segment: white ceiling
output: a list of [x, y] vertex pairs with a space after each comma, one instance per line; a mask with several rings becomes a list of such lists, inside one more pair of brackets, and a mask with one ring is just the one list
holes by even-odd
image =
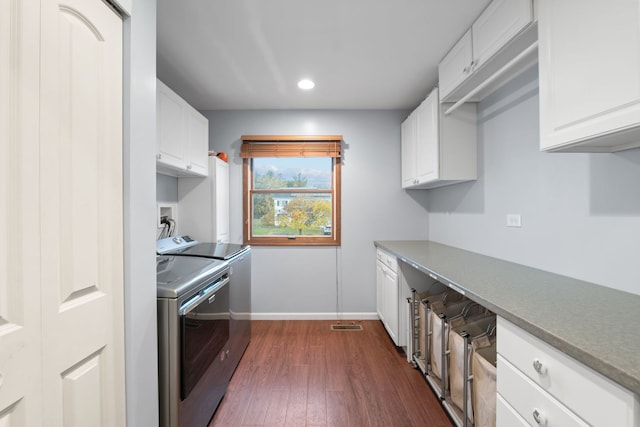
[[[411, 109], [417, 105], [437, 82], [437, 64], [491, 0], [157, 0], [157, 76], [199, 110], [244, 109]], [[306, 76], [316, 82], [315, 89], [304, 92], [297, 88], [297, 81]]]

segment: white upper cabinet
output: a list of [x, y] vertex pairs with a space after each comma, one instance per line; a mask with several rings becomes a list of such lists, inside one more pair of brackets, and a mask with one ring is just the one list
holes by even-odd
[[577, 2], [564, 0], [539, 0], [539, 76], [540, 98], [540, 130], [541, 150], [585, 152], [612, 152], [640, 146], [640, 0], [593, 0]]
[[448, 105], [439, 103], [438, 89], [436, 88], [429, 95], [409, 116], [402, 125], [401, 131], [402, 165], [402, 187], [427, 189], [477, 179], [476, 163], [476, 113], [475, 104], [465, 104], [447, 116], [443, 111]]
[[208, 176], [208, 138], [209, 126], [208, 119], [194, 109], [190, 108], [187, 111], [188, 138], [187, 139], [187, 159], [188, 161], [187, 168], [199, 175]]
[[465, 81], [472, 71], [473, 54], [472, 45], [472, 33], [470, 28], [463, 36], [453, 47], [445, 57], [439, 64], [439, 87], [442, 96], [447, 96], [464, 81]]
[[161, 81], [157, 79], [157, 151], [156, 155], [157, 163], [157, 172], [172, 176], [208, 176], [208, 120]]
[[[439, 75], [440, 95], [443, 102], [457, 101], [470, 95], [468, 101], [477, 101], [506, 80], [505, 76], [513, 76], [537, 62], [535, 47], [537, 34], [535, 26], [530, 25], [533, 21], [533, 11], [532, 0], [493, 0], [464, 35], [452, 48], [439, 65]], [[495, 82], [489, 84], [494, 78]]]
[[520, 32], [523, 28], [531, 22], [533, 18], [532, 5], [531, 0], [493, 0], [475, 22], [472, 27], [473, 50], [474, 54], [473, 63], [473, 68], [479, 68]]
[[416, 170], [416, 158], [415, 153], [417, 124], [416, 119], [416, 111], [414, 110], [401, 125], [401, 150], [402, 172], [402, 188], [407, 188], [415, 185], [417, 173]]

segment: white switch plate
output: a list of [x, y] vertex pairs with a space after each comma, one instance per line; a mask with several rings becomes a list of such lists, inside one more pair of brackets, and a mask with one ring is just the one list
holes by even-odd
[[519, 214], [507, 214], [507, 227], [520, 227], [522, 226], [521, 219], [521, 215]]

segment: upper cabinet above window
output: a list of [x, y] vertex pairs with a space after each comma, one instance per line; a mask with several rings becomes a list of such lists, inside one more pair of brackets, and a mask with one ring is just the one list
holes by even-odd
[[534, 19], [532, 0], [493, 0], [464, 35], [451, 49], [439, 65], [439, 77], [440, 97], [442, 102], [469, 101], [478, 101], [505, 80], [508, 75], [512, 76], [534, 64], [537, 60], [536, 53], [537, 34]]
[[640, 146], [640, 0], [593, 0], [580, 2], [564, 0], [539, 0], [539, 76], [540, 98], [540, 128], [541, 150], [575, 152], [612, 152]]

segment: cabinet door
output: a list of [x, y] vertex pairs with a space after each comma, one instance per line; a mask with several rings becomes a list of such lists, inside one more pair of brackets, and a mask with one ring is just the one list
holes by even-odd
[[385, 276], [383, 264], [379, 260], [376, 263], [376, 285], [377, 307], [377, 311], [379, 319], [385, 324], [384, 309], [384, 286]]
[[586, 149], [574, 151], [612, 151], [637, 146], [640, 142], [640, 136], [637, 131], [640, 120], [640, 0], [586, 1], [582, 2], [541, 0], [538, 5], [539, 17], [540, 129], [541, 149], [546, 150], [585, 142]]
[[416, 184], [416, 115], [414, 110], [401, 125], [401, 134], [402, 184], [402, 188], [407, 188]]
[[215, 206], [213, 207], [215, 210], [215, 241], [219, 243], [228, 243], [230, 236], [230, 224], [229, 205], [230, 201], [229, 180], [229, 164], [219, 158], [215, 157], [213, 161], [215, 162]]
[[186, 127], [183, 102], [181, 98], [160, 81], [157, 81], [157, 161], [168, 166], [186, 169], [187, 159], [187, 151], [184, 139], [184, 131]]
[[444, 99], [470, 75], [471, 71], [471, 63], [473, 58], [471, 30], [468, 30], [464, 35], [453, 47], [440, 63], [438, 68], [439, 78], [440, 95]]
[[398, 301], [399, 297], [398, 290], [398, 282], [396, 273], [385, 267], [383, 268], [384, 274], [383, 291], [384, 323], [390, 336], [396, 345], [398, 345], [398, 315]]
[[194, 109], [190, 108], [186, 108], [187, 116], [186, 118], [188, 127], [187, 154], [187, 169], [193, 173], [203, 176], [208, 176], [208, 119]]
[[481, 66], [504, 46], [528, 24], [531, 22], [533, 16], [531, 0], [493, 0], [485, 10], [474, 23], [472, 27], [473, 63], [473, 68], [477, 68]]
[[415, 156], [416, 164], [416, 173], [418, 184], [429, 182], [438, 179], [439, 175], [439, 125], [438, 114], [439, 110], [438, 91], [436, 88], [420, 105], [416, 110], [416, 120], [417, 124], [416, 141], [416, 152]]

